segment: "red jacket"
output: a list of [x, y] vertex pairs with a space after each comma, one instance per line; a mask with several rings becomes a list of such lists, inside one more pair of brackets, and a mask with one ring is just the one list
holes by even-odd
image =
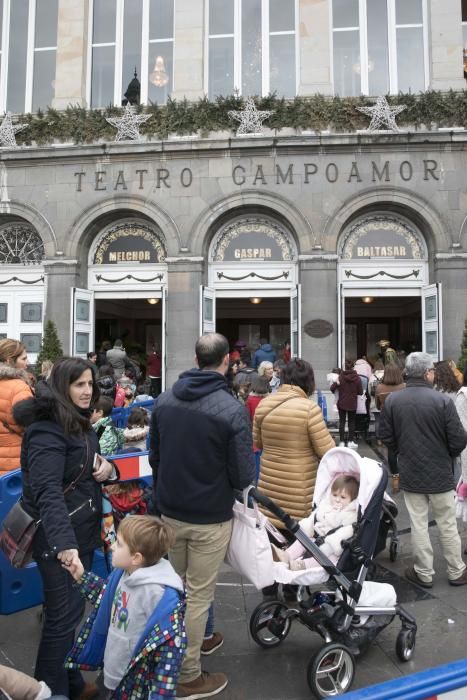
[[148, 355], [146, 365], [148, 377], [161, 377], [161, 358], [159, 354], [155, 352]]
[[247, 408], [250, 415], [251, 421], [253, 422], [254, 417], [256, 409], [258, 405], [262, 400], [266, 396], [258, 395], [252, 395], [250, 394], [247, 399], [245, 403], [246, 408]]
[[339, 395], [337, 403], [338, 409], [348, 411], [356, 411], [357, 407], [357, 396], [363, 394], [363, 389], [361, 381], [357, 373], [354, 369], [342, 371], [339, 377], [339, 383], [334, 383], [331, 387], [331, 391], [338, 389]]

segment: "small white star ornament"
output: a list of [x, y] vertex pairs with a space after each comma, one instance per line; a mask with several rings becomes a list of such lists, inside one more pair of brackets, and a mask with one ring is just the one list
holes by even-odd
[[127, 104], [121, 117], [116, 117], [106, 118], [106, 121], [117, 129], [117, 133], [115, 137], [115, 141], [132, 140], [139, 140], [141, 137], [139, 130], [140, 125], [145, 122], [150, 118], [150, 115], [136, 114], [135, 109], [132, 105]]
[[236, 134], [239, 135], [251, 133], [256, 134], [263, 134], [262, 122], [270, 117], [275, 112], [270, 110], [258, 110], [253, 100], [250, 96], [246, 101], [244, 109], [241, 111], [230, 110], [227, 116], [241, 123], [237, 130]]
[[14, 124], [11, 117], [11, 113], [7, 112], [4, 116], [3, 120], [0, 126], [0, 147], [9, 147], [14, 148], [18, 147], [16, 141], [15, 134], [19, 131], [27, 127], [27, 125]]
[[371, 117], [371, 120], [367, 130], [372, 131], [384, 130], [399, 131], [399, 129], [394, 118], [406, 108], [406, 105], [399, 105], [392, 108], [387, 102], [386, 97], [382, 96], [383, 97], [378, 97], [376, 103], [370, 107], [356, 107], [358, 111]]

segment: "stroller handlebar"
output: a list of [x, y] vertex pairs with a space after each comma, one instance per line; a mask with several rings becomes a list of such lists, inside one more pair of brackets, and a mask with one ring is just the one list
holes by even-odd
[[260, 504], [282, 521], [288, 530], [294, 533], [299, 529], [299, 524], [281, 508], [267, 496], [256, 488], [252, 488], [249, 492], [249, 495]]

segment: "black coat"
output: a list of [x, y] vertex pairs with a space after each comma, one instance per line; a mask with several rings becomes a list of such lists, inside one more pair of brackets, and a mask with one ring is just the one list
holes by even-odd
[[388, 395], [385, 401], [379, 423], [378, 437], [388, 446], [398, 452], [398, 466], [400, 474], [400, 485], [403, 490], [416, 493], [443, 493], [455, 488], [453, 472], [453, 460], [467, 446], [467, 434], [462, 426], [454, 404], [450, 397], [433, 389], [430, 383], [422, 379], [408, 379], [406, 388]]
[[204, 524], [220, 523], [231, 519], [234, 499], [234, 489], [243, 489], [254, 481], [255, 473], [250, 420], [246, 408], [229, 394], [226, 378], [217, 372], [194, 369], [182, 374], [172, 389], [159, 396], [152, 415], [150, 452], [149, 459], [153, 471], [155, 490], [155, 504], [162, 514], [185, 522]]
[[[100, 537], [102, 506], [101, 486], [94, 479], [92, 475], [95, 454], [98, 450], [98, 437], [92, 428], [83, 435], [67, 436], [60, 424], [55, 421], [50, 396], [43, 396], [18, 403], [15, 407], [15, 417], [18, 423], [27, 426], [22, 443], [21, 456], [21, 465], [23, 485], [23, 501], [25, 509], [35, 519], [41, 519], [42, 523], [34, 539], [33, 552], [36, 557], [45, 552], [57, 552], [76, 547], [82, 553], [89, 552], [102, 545]], [[82, 473], [74, 488], [64, 496], [64, 489]], [[83, 506], [71, 519], [69, 513]]]

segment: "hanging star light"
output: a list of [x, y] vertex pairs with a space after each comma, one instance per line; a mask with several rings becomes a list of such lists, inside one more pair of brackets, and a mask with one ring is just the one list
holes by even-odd
[[236, 134], [239, 135], [251, 133], [256, 134], [263, 134], [262, 122], [271, 116], [275, 112], [270, 110], [257, 110], [256, 106], [253, 99], [250, 96], [246, 101], [244, 109], [241, 111], [230, 110], [228, 113], [229, 117], [241, 123], [237, 130]]
[[17, 146], [15, 135], [17, 132], [27, 127], [27, 125], [14, 124], [11, 117], [11, 113], [7, 112], [4, 116], [3, 120], [0, 126], [0, 146], [7, 147], [16, 148]]
[[136, 114], [135, 109], [131, 104], [127, 104], [121, 117], [116, 117], [106, 118], [106, 121], [116, 128], [118, 130], [114, 141], [133, 140], [138, 140], [142, 137], [139, 132], [139, 126], [150, 118], [150, 115]]
[[382, 96], [377, 98], [376, 104], [371, 107], [356, 107], [357, 110], [371, 117], [371, 120], [367, 130], [372, 131], [384, 130], [399, 131], [399, 128], [396, 123], [395, 118], [399, 113], [406, 109], [406, 105], [400, 105], [393, 107], [389, 106], [386, 97]]

